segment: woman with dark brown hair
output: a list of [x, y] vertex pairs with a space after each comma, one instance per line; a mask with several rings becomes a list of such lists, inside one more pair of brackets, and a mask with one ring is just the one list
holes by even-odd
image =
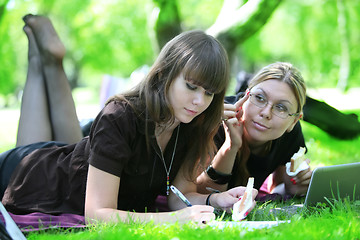
[[[224, 97], [229, 77], [229, 64], [225, 50], [217, 40], [201, 31], [189, 31], [176, 36], [165, 45], [147, 76], [134, 89], [111, 98], [95, 119], [88, 137], [81, 138], [71, 95], [62, 65], [65, 50], [52, 25], [47, 17], [28, 15], [24, 17], [25, 25], [24, 29], [29, 39], [29, 69], [27, 83], [24, 91], [18, 138], [18, 147], [2, 154], [0, 158], [0, 170], [7, 173], [8, 177], [2, 174], [1, 185], [5, 190], [2, 202], [10, 212], [17, 214], [28, 213], [37, 211], [51, 214], [70, 213], [85, 215], [86, 221], [91, 223], [101, 221], [113, 222], [124, 221], [184, 222], [191, 221], [205, 223], [215, 218], [212, 206], [204, 206], [208, 196], [196, 192], [195, 180], [198, 169], [205, 165], [209, 153], [214, 151], [213, 137], [217, 132], [223, 108]], [[219, 208], [228, 209], [243, 195], [245, 188], [239, 187], [223, 193], [212, 205]], [[153, 207], [157, 195], [167, 195], [169, 208], [174, 212], [157, 212]], [[171, 184], [177, 187], [194, 206], [184, 208], [184, 203], [168, 189]], [[35, 94], [37, 102], [30, 100]]]

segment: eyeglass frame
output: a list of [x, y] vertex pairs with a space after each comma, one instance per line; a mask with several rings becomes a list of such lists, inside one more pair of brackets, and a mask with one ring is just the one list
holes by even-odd
[[[301, 114], [299, 113], [289, 113], [285, 116], [287, 117], [283, 117], [276, 114], [273, 109], [274, 109], [274, 104], [271, 104], [271, 112], [276, 116], [283, 119], [287, 119], [290, 115], [290, 117], [293, 116], [298, 116]], [[251, 100], [253, 95], [254, 97], [256, 94], [249, 92], [249, 101], [256, 106], [260, 108], [265, 108], [269, 103], [269, 102], [266, 98], [266, 101], [264, 105], [262, 106], [257, 105], [257, 103], [255, 103]]]

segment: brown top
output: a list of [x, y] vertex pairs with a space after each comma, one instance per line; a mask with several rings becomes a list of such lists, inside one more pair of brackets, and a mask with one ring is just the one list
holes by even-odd
[[[65, 213], [84, 214], [85, 190], [88, 164], [121, 178], [118, 202], [118, 210], [150, 211], [156, 197], [160, 194], [164, 195], [166, 191], [166, 174], [163, 162], [160, 157], [160, 151], [154, 136], [154, 122], [147, 121], [150, 140], [150, 152], [147, 151], [145, 132], [145, 122], [135, 115], [134, 111], [124, 102], [115, 101], [108, 104], [99, 114], [93, 124], [89, 137], [85, 137], [79, 143], [62, 147], [53, 147], [36, 150], [22, 160], [15, 170], [3, 198], [3, 203], [10, 212], [20, 214], [38, 211], [53, 214]], [[182, 124], [180, 130], [174, 160], [170, 174], [170, 182], [173, 181], [178, 171], [187, 148], [185, 139], [186, 125]], [[175, 130], [164, 152], [164, 156], [167, 168], [169, 168], [175, 142], [176, 132]]]

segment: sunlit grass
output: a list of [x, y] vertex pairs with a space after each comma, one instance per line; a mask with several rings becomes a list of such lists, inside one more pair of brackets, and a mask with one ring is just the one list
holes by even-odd
[[315, 126], [303, 121], [301, 122], [307, 146], [309, 150], [307, 156], [311, 161], [311, 166], [314, 167], [328, 165], [333, 165], [346, 163], [357, 162], [360, 160], [360, 153], [359, 149], [360, 143], [360, 137], [353, 139], [347, 140], [343, 140], [335, 138], [329, 135]]
[[[204, 226], [200, 227], [192, 223], [184, 224], [186, 225], [172, 224], [155, 225], [151, 223], [145, 224], [138, 223], [126, 224], [111, 224], [92, 226], [82, 231], [64, 231], [52, 230], [45, 232], [32, 233], [28, 235], [28, 239], [48, 240], [49, 239], [135, 239], [208, 239], [212, 240], [225, 239], [289, 239], [297, 240], [310, 239], [358, 239], [360, 236], [360, 205], [344, 201], [344, 203], [336, 202], [333, 207], [319, 207], [315, 209], [309, 209], [297, 214], [292, 215], [286, 218], [287, 222], [271, 228], [248, 230], [243, 227], [234, 225], [227, 225], [229, 226], [211, 224], [210, 226]], [[262, 217], [258, 215], [255, 219], [248, 215], [249, 220], [277, 220], [276, 217], [266, 217], [263, 213]], [[262, 210], [269, 213], [269, 209], [274, 206], [270, 203]], [[256, 210], [253, 210], [252, 216], [256, 215]]]

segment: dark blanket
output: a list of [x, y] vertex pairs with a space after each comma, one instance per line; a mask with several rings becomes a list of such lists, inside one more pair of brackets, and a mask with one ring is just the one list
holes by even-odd
[[[86, 228], [85, 220], [84, 216], [80, 215], [72, 214], [67, 214], [53, 215], [37, 212], [33, 213], [21, 215], [18, 215], [10, 213], [9, 214], [13, 219], [22, 232], [28, 232], [33, 231], [44, 230], [52, 228], [65, 228], [63, 229], [72, 228]], [[155, 203], [155, 208], [160, 212], [169, 211], [167, 204], [167, 200], [166, 196], [158, 196]], [[0, 212], [0, 218], [4, 223], [4, 218]]]
[[[84, 216], [72, 214], [51, 215], [42, 213], [32, 213], [24, 215], [17, 215], [10, 213], [10, 215], [18, 226], [23, 232], [43, 230], [53, 228], [82, 228], [86, 227], [85, 222]], [[0, 220], [4, 221], [3, 215], [0, 215]]]

